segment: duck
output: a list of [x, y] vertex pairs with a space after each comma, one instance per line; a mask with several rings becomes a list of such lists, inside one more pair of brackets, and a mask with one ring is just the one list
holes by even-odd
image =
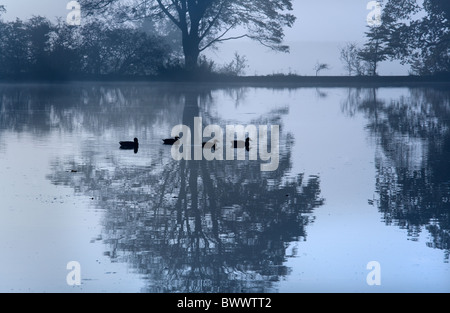
[[245, 147], [248, 151], [249, 148], [251, 139], [248, 136], [245, 141], [246, 142], [237, 140], [232, 141], [233, 147], [234, 148], [241, 148]]
[[121, 150], [122, 149], [134, 149], [138, 147], [139, 146], [138, 139], [136, 138], [134, 138], [134, 141], [121, 141], [119, 142]]
[[134, 153], [136, 153], [138, 152], [139, 146], [138, 139], [136, 138], [134, 138], [134, 141], [121, 141], [119, 142], [120, 146], [120, 149], [133, 150], [134, 150]]
[[161, 140], [163, 140], [163, 144], [168, 145], [172, 145], [181, 138], [177, 136], [173, 138], [163, 139]]
[[205, 148], [205, 144], [207, 149], [208, 148], [209, 148], [214, 150], [215, 152], [216, 148], [216, 143], [219, 141], [216, 139], [212, 142], [214, 143], [208, 142], [202, 142], [202, 148]]

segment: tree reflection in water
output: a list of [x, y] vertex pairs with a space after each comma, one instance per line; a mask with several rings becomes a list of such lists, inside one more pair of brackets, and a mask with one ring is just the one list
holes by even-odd
[[378, 195], [376, 203], [379, 209], [383, 214], [385, 223], [389, 225], [393, 224], [406, 229], [411, 240], [416, 240], [424, 227], [431, 235], [431, 241], [426, 244], [430, 247], [446, 250], [445, 258], [448, 263], [450, 246], [450, 92], [444, 88], [412, 88], [408, 97], [402, 96], [387, 102], [379, 99], [377, 89], [349, 89], [348, 99], [342, 103], [342, 111], [352, 116], [359, 112], [363, 113], [369, 122], [367, 128], [371, 135], [375, 139], [377, 147], [375, 162], [377, 171], [376, 180], [376, 188]]
[[[305, 240], [306, 226], [313, 221], [312, 210], [323, 204], [320, 194], [320, 182], [317, 176], [306, 177], [302, 174], [291, 176], [291, 134], [284, 134], [281, 125], [279, 169], [272, 172], [260, 172], [260, 161], [176, 161], [171, 158], [170, 148], [159, 146], [159, 158], [150, 165], [124, 164], [113, 157], [98, 157], [99, 153], [83, 152], [80, 160], [55, 159], [52, 165], [53, 173], [47, 177], [55, 184], [70, 186], [78, 193], [93, 197], [96, 206], [104, 210], [102, 237], [108, 248], [105, 253], [114, 262], [126, 262], [147, 278], [146, 292], [266, 292], [274, 290], [274, 283], [290, 272], [284, 264], [287, 258], [286, 249], [291, 241]], [[72, 92], [70, 96], [79, 100], [78, 104], [61, 104], [62, 91], [53, 97], [51, 93], [36, 98], [45, 100], [38, 103], [19, 101], [29, 110], [28, 114], [15, 116], [7, 101], [3, 104], [11, 128], [24, 126], [20, 119], [25, 118], [36, 131], [49, 132], [53, 125], [70, 132], [78, 126], [95, 134], [102, 134], [108, 129], [143, 128], [156, 129], [163, 122], [174, 126], [180, 122], [191, 127], [195, 116], [202, 116], [204, 124], [221, 124], [221, 118], [204, 113], [213, 101], [210, 88], [180, 88], [176, 91], [160, 88], [120, 88], [108, 87], [84, 87]], [[288, 113], [288, 109], [281, 108], [250, 122], [256, 125], [280, 124], [282, 115]], [[233, 94], [238, 98], [245, 95], [245, 89], [240, 89]], [[76, 176], [67, 172], [67, 168], [77, 168]], [[40, 112], [38, 121], [33, 115], [36, 110]], [[11, 96], [24, 97], [22, 92]], [[146, 107], [144, 100], [153, 103]], [[30, 100], [34, 98], [32, 90]]]

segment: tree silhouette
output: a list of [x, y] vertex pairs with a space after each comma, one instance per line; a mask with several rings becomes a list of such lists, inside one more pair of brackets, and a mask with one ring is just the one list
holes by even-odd
[[7, 74], [23, 73], [27, 71], [30, 64], [27, 44], [30, 39], [26, 30], [26, 25], [20, 19], [16, 19], [15, 21], [3, 24], [0, 33], [2, 37], [0, 41], [1, 59], [2, 63], [0, 66], [0, 73]]
[[[281, 43], [284, 36], [283, 26], [291, 27], [295, 20], [295, 16], [284, 12], [292, 10], [291, 0], [265, 0], [257, 1], [227, 0], [202, 0], [198, 1], [188, 0], [164, 0], [130, 1], [125, 4], [119, 0], [80, 0], [83, 11], [92, 14], [98, 12], [111, 14], [114, 19], [125, 20], [134, 20], [148, 17], [169, 21], [179, 29], [182, 39], [182, 45], [185, 61], [185, 68], [190, 71], [196, 68], [199, 55], [203, 51], [221, 42], [247, 37], [273, 49], [286, 52], [289, 48]], [[243, 33], [234, 34], [238, 28], [246, 29]]]
[[325, 63], [321, 63], [317, 62], [314, 67], [316, 77], [317, 75], [318, 77], [318, 75], [320, 71], [329, 69], [329, 65]]
[[97, 21], [91, 22], [79, 27], [68, 26], [65, 21], [59, 20], [56, 24], [52, 23], [45, 17], [35, 16], [25, 22], [18, 19], [13, 22], [4, 23], [0, 21], [0, 77], [13, 78], [59, 79], [70, 78], [98, 78], [110, 76], [121, 77], [133, 77], [154, 76], [159, 72], [161, 65], [171, 58], [171, 51], [163, 39], [139, 30], [128, 27], [113, 28]]
[[30, 66], [30, 70], [40, 76], [45, 73], [51, 62], [50, 61], [48, 53], [47, 53], [50, 49], [50, 38], [53, 26], [50, 21], [46, 18], [38, 16], [35, 16], [26, 22], [26, 29], [29, 39], [28, 44], [29, 42], [28, 49]]
[[369, 31], [365, 33], [368, 39], [363, 48], [358, 51], [358, 57], [366, 62], [367, 66], [367, 70], [369, 75], [374, 76], [378, 75], [377, 72], [379, 63], [388, 59], [388, 58], [392, 53], [389, 47], [386, 42], [388, 34], [384, 27], [378, 26], [369, 26]]
[[[385, 41], [392, 50], [392, 57], [400, 60], [404, 63], [410, 64], [414, 73], [422, 75], [436, 74], [443, 72], [449, 73], [450, 69], [449, 44], [450, 40], [450, 6], [447, 1], [435, 0], [424, 0], [422, 6], [419, 1], [411, 0], [386, 0], [383, 10], [381, 27], [388, 33]], [[417, 18], [418, 12], [424, 12], [423, 17]]]
[[358, 55], [360, 50], [356, 43], [347, 43], [340, 51], [340, 60], [344, 63], [344, 67], [350, 77], [352, 74], [359, 75], [364, 75], [364, 68], [362, 64], [362, 61]]

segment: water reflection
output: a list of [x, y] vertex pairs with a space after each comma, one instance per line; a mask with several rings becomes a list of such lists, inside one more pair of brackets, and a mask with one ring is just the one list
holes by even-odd
[[[294, 158], [293, 141], [300, 141], [285, 130], [289, 127], [283, 124], [299, 98], [325, 100], [335, 103], [336, 92], [329, 89], [311, 90], [276, 90], [271, 94], [266, 90], [247, 88], [216, 88], [203, 86], [162, 84], [76, 84], [59, 86], [27, 85], [0, 86], [0, 150], [11, 149], [8, 143], [22, 133], [31, 134], [31, 139], [20, 142], [36, 142], [55, 150], [50, 156], [49, 174], [44, 178], [59, 186], [65, 186], [102, 212], [102, 233], [97, 236], [104, 243], [105, 255], [113, 262], [125, 262], [145, 278], [144, 292], [267, 292], [275, 290], [290, 272], [287, 248], [292, 241], [306, 240], [318, 209], [324, 202], [321, 187], [333, 185], [325, 196], [331, 200], [341, 190], [335, 180], [324, 180], [334, 172], [321, 164], [317, 168], [325, 168], [320, 177], [303, 175], [303, 155]], [[398, 92], [385, 89], [355, 89], [351, 88], [340, 105], [343, 112], [364, 122], [367, 137], [374, 142], [376, 175], [368, 179], [374, 182], [377, 195], [368, 201], [377, 207], [387, 225], [396, 225], [409, 231], [408, 239], [416, 240], [420, 233], [430, 233], [428, 246], [446, 251], [448, 260], [449, 243], [450, 145], [449, 135], [450, 109], [448, 91], [439, 89], [402, 89]], [[173, 125], [184, 124], [192, 129], [195, 116], [201, 116], [204, 124], [224, 125], [236, 122], [258, 125], [280, 125], [280, 156], [278, 170], [271, 172], [260, 172], [261, 161], [194, 161], [175, 161], [161, 139], [170, 137]], [[316, 263], [314, 250], [304, 246], [327, 244], [328, 236], [310, 241], [295, 247], [292, 260]], [[118, 141], [139, 137], [139, 152], [120, 151]], [[311, 119], [325, 130], [330, 122], [319, 110]], [[275, 104], [262, 108], [261, 94], [283, 99]], [[333, 157], [337, 152], [332, 146], [310, 153], [315, 155], [324, 151]], [[345, 251], [350, 242], [336, 242], [336, 252]], [[74, 200], [74, 210], [85, 210], [86, 202]], [[368, 220], [358, 220], [349, 227], [355, 231]], [[333, 230], [317, 227], [315, 231], [334, 236]], [[311, 132], [303, 134], [316, 141], [321, 136]], [[311, 145], [304, 141], [300, 150], [311, 149]], [[341, 181], [357, 179], [350, 173], [348, 177], [341, 177]], [[400, 252], [389, 257], [399, 258]], [[322, 110], [334, 110], [330, 105]], [[312, 271], [323, 268], [311, 266]]]
[[352, 116], [361, 112], [368, 120], [367, 129], [374, 140], [378, 149], [375, 158], [376, 174], [376, 187], [378, 198], [373, 202], [383, 214], [385, 223], [389, 225], [393, 224], [406, 229], [411, 240], [416, 240], [424, 228], [432, 235], [427, 245], [433, 248], [443, 249], [447, 252], [445, 258], [448, 263], [450, 244], [450, 93], [446, 88], [415, 88], [409, 90], [409, 95], [387, 100], [383, 99], [378, 89], [348, 89], [348, 99], [342, 102], [342, 111]]
[[[300, 175], [294, 179], [284, 181], [284, 175], [290, 168], [290, 156], [287, 148], [282, 154], [279, 168], [276, 172], [268, 174], [260, 172], [259, 163], [230, 161], [176, 161], [166, 158], [163, 166], [154, 169], [136, 168], [125, 168], [119, 164], [115, 164], [117, 175], [104, 177], [102, 173], [87, 171], [84, 184], [92, 184], [96, 190], [107, 190], [108, 197], [98, 203], [107, 210], [105, 220], [106, 241], [112, 249], [106, 253], [114, 260], [127, 261], [148, 279], [147, 292], [266, 292], [271, 290], [271, 283], [289, 272], [283, 264], [286, 258], [285, 251], [287, 242], [306, 236], [305, 227], [310, 221], [311, 210], [321, 204], [319, 182], [317, 176], [306, 180]], [[182, 117], [182, 123], [192, 127], [193, 117], [201, 115], [198, 104], [210, 95], [189, 90], [185, 95], [185, 102]], [[55, 173], [55, 184], [60, 180], [59, 173]]]
[[[105, 253], [114, 262], [127, 262], [147, 280], [146, 292], [267, 292], [275, 290], [272, 284], [290, 272], [285, 264], [288, 242], [306, 239], [306, 226], [313, 221], [313, 209], [322, 205], [319, 176], [291, 175], [291, 152], [292, 136], [281, 131], [279, 166], [274, 172], [260, 172], [260, 161], [228, 161], [176, 161], [171, 158], [170, 147], [162, 145], [161, 137], [153, 138], [158, 145], [140, 145], [138, 155], [142, 162], [123, 163], [121, 158], [100, 151], [105, 146], [87, 146], [80, 159], [68, 158], [55, 158], [52, 162], [52, 173], [48, 177], [54, 184], [69, 186], [77, 193], [92, 197], [96, 206], [104, 211], [102, 238], [107, 247]], [[46, 94], [43, 88], [31, 88], [27, 92], [9, 89], [3, 93], [2, 122], [9, 123], [6, 127], [20, 131], [26, 124], [34, 132], [45, 133], [55, 129], [76, 133], [105, 134], [112, 129], [115, 134], [125, 129], [134, 134], [140, 128], [148, 128], [147, 137], [158, 135], [157, 129], [167, 129], [181, 122], [193, 129], [194, 117], [201, 116], [205, 124], [224, 124], [220, 117], [209, 113], [215, 101], [210, 88], [181, 87], [170, 91], [163, 88], [139, 87], [118, 88], [114, 86], [71, 88], [63, 86]], [[282, 116], [289, 111], [284, 106], [250, 121], [254, 125], [281, 124]], [[237, 107], [245, 98], [245, 88], [228, 92]], [[71, 101], [64, 102], [64, 96], [71, 97]], [[147, 155], [152, 161], [142, 161]]]
[[181, 96], [180, 92], [172, 92], [171, 87], [163, 84], [157, 85], [122, 84], [98, 85], [86, 83], [82, 83], [74, 85], [31, 85], [0, 85], [0, 124], [2, 128], [19, 133], [28, 131], [36, 135], [47, 135], [52, 131], [64, 131], [72, 133], [88, 132], [95, 135], [100, 135], [110, 130], [117, 130], [122, 131], [121, 137], [116, 139], [116, 144], [124, 136], [123, 131], [138, 131], [142, 133], [148, 131], [148, 127], [160, 127], [159, 121], [163, 116], [165, 121], [176, 124], [178, 121], [177, 116], [173, 113], [180, 109]]
[[[296, 179], [285, 183], [280, 187], [260, 177], [245, 177], [252, 171], [244, 171], [231, 164], [183, 161], [169, 163], [158, 176], [151, 173], [144, 175], [129, 171], [132, 186], [121, 192], [110, 185], [98, 187], [109, 187], [110, 198], [99, 203], [107, 209], [104, 226], [111, 249], [108, 253], [113, 260], [127, 260], [150, 280], [147, 291], [200, 292], [217, 292], [270, 291], [272, 281], [276, 281], [289, 272], [284, 264], [286, 243], [306, 236], [305, 227], [311, 220], [307, 213], [320, 204], [318, 178], [311, 178], [305, 185], [301, 175]], [[113, 177], [112, 181], [125, 180], [121, 177]]]

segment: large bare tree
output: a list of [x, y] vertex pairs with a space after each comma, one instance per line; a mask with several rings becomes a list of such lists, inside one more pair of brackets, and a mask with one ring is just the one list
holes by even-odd
[[256, 1], [242, 0], [103, 0], [81, 0], [82, 11], [88, 14], [109, 13], [114, 18], [122, 20], [135, 20], [150, 17], [162, 21], [170, 21], [180, 30], [182, 38], [182, 46], [185, 59], [185, 66], [188, 71], [196, 68], [199, 55], [203, 51], [221, 42], [246, 37], [257, 41], [263, 45], [278, 51], [288, 52], [288, 46], [282, 44], [284, 36], [284, 27], [291, 27], [296, 18], [288, 12], [292, 10], [292, 0], [260, 0]]

